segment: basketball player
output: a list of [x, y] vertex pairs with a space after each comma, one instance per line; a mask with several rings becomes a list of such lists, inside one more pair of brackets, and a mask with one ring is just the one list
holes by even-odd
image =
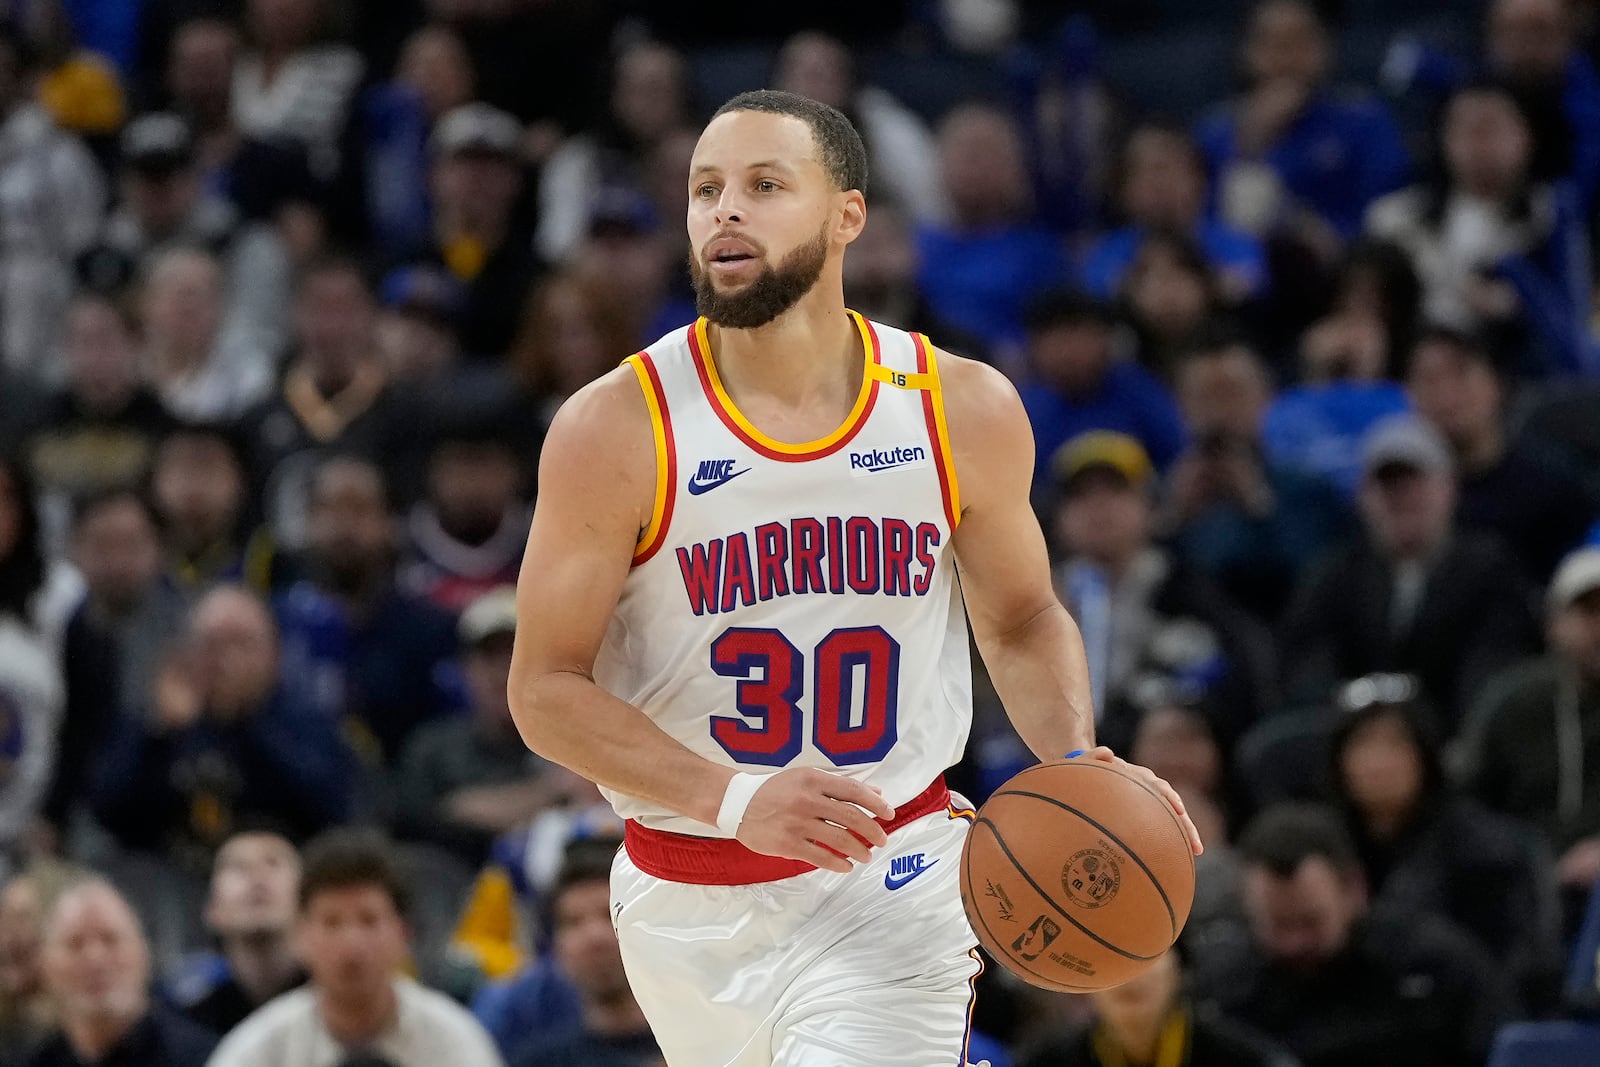
[[[857, 318], [843, 303], [841, 259], [866, 222], [864, 146], [847, 119], [835, 110], [791, 94], [766, 91], [739, 95], [721, 108], [698, 140], [688, 180], [688, 229], [700, 322], [674, 332], [571, 398], [553, 422], [542, 454], [538, 503], [521, 575], [510, 705], [528, 746], [599, 784], [628, 825], [612, 874], [613, 915], [629, 980], [671, 1067], [926, 1067], [963, 1064], [977, 958], [958, 892], [959, 855], [971, 812], [945, 788], [941, 773], [963, 755], [971, 714], [968, 620], [1014, 726], [1041, 759], [1092, 749], [1093, 718], [1081, 635], [1053, 593], [1042, 535], [1028, 504], [1033, 438], [1015, 391], [996, 370], [937, 351], [925, 338]], [[1201, 846], [1176, 794], [1146, 770], [1134, 771], [1169, 798], [1198, 850]], [[1107, 749], [1084, 756], [1120, 763]]]

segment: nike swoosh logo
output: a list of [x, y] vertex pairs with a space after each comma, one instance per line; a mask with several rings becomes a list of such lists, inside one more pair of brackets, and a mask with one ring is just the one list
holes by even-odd
[[940, 860], [935, 859], [923, 866], [903, 875], [896, 877], [892, 872], [886, 873], [884, 880], [885, 887], [891, 891], [899, 889], [924, 873]]
[[697, 496], [716, 488], [751, 470], [751, 468], [746, 468], [732, 473], [716, 481], [702, 482], [695, 478], [691, 478], [687, 486], [689, 493]]

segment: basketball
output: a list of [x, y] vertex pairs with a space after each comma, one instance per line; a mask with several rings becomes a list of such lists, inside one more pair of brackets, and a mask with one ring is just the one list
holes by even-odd
[[1175, 942], [1189, 915], [1195, 884], [1194, 857], [1177, 818], [1164, 799], [1144, 783], [1103, 761], [1080, 759], [1039, 764], [1012, 777], [981, 807], [963, 848], [961, 890], [967, 916], [984, 950], [1029, 984], [1056, 991], [1082, 993], [1116, 986], [1138, 975]]

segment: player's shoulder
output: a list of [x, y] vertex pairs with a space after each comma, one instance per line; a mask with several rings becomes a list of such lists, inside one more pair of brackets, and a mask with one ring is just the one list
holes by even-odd
[[1020, 396], [1013, 382], [1000, 370], [980, 360], [959, 356], [937, 347], [935, 353], [943, 402], [956, 448], [961, 451], [960, 438], [983, 440], [994, 434], [1005, 436], [1020, 426], [1025, 430], [1028, 424]]
[[652, 415], [637, 373], [631, 363], [624, 363], [581, 388], [562, 403], [552, 420], [542, 448], [541, 462], [543, 467], [590, 468], [609, 459], [627, 460], [653, 447]]

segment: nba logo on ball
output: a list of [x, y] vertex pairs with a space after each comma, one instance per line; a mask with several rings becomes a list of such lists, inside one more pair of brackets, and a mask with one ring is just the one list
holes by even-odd
[[1120, 867], [1110, 853], [1096, 848], [1086, 848], [1075, 853], [1063, 868], [1062, 881], [1065, 893], [1072, 902], [1084, 908], [1098, 908], [1111, 901], [1116, 895], [1121, 883]]
[[1033, 922], [1025, 932], [1017, 937], [1012, 946], [1022, 959], [1033, 961], [1061, 934], [1061, 928], [1053, 919], [1041, 914]]

